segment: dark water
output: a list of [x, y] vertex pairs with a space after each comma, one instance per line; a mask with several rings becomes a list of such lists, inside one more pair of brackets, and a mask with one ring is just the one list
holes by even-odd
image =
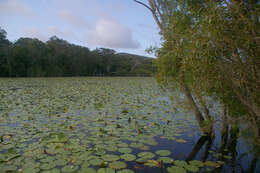
[[[178, 143], [178, 142], [166, 139], [161, 139], [160, 136], [154, 137], [158, 143], [158, 145], [154, 147], [150, 147], [149, 151], [154, 152], [160, 149], [170, 150], [173, 153], [168, 157], [174, 158], [174, 160], [183, 160], [188, 161], [195, 160], [208, 161], [206, 160], [218, 161], [222, 161], [226, 163], [221, 166], [213, 169], [207, 170], [203, 168], [198, 172], [205, 172], [244, 173], [260, 173], [260, 154], [259, 149], [249, 145], [243, 137], [239, 137], [239, 129], [232, 134], [226, 134], [228, 138], [221, 137], [221, 134], [219, 130], [215, 130], [215, 137], [210, 137], [197, 135], [192, 137], [188, 137], [188, 132], [180, 137], [188, 141], [185, 143]], [[130, 167], [138, 173], [167, 173], [166, 167], [170, 166], [170, 164], [166, 164], [163, 168], [147, 168], [141, 164], [137, 164], [134, 162], [130, 162]], [[135, 155], [141, 151], [137, 149], [134, 151]], [[135, 166], [140, 167], [136, 170]]]

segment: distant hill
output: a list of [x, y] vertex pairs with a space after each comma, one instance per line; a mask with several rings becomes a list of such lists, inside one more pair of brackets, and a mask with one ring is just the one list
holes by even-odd
[[13, 43], [6, 39], [6, 32], [0, 28], [0, 77], [37, 77], [72, 76], [149, 76], [154, 73], [154, 69], [152, 65], [153, 58], [125, 53], [118, 53], [114, 50], [105, 48], [99, 48], [91, 51], [89, 48], [73, 44], [66, 41], [55, 36], [51, 37], [47, 42], [43, 42], [37, 39], [31, 38], [21, 38]]

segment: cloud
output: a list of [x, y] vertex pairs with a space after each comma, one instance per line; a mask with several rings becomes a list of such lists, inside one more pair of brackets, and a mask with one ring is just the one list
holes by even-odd
[[89, 32], [89, 37], [88, 41], [92, 44], [95, 44], [112, 48], [139, 48], [141, 44], [137, 41], [133, 39], [133, 36], [131, 30], [125, 26], [115, 20], [103, 18], [97, 22], [95, 29]]
[[65, 39], [65, 40], [68, 39], [68, 41], [71, 40], [78, 40], [77, 36], [70, 30], [64, 30], [64, 29], [62, 30], [54, 26], [50, 26], [52, 27], [49, 27], [47, 31], [48, 37], [54, 36], [55, 35], [60, 38]]
[[42, 32], [39, 28], [35, 27], [29, 28], [24, 29], [23, 32], [25, 37], [38, 38], [40, 40], [45, 42], [46, 41], [51, 37], [55, 35], [56, 36], [62, 39], [68, 39], [68, 41], [73, 40], [78, 40], [76, 35], [70, 30], [62, 30], [54, 26], [50, 26], [44, 31], [46, 32]]
[[32, 10], [24, 4], [19, 0], [1, 0], [0, 3], [0, 15], [15, 16], [13, 15], [22, 16], [32, 16], [33, 14]]
[[81, 16], [75, 15], [69, 11], [67, 10], [63, 10], [59, 12], [58, 15], [61, 19], [70, 24], [73, 26], [78, 27], [82, 27], [84, 28], [89, 27], [89, 23]]
[[43, 34], [42, 33], [38, 28], [34, 27], [30, 28], [28, 28], [24, 29], [24, 34], [26, 37], [37, 38], [42, 41], [46, 41], [48, 40], [48, 36], [47, 36]]

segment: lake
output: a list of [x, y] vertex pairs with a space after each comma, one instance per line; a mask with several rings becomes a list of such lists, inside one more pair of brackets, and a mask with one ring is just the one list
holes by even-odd
[[171, 92], [160, 89], [154, 78], [146, 77], [122, 77], [108, 78], [83, 77], [78, 78], [0, 78], [0, 172], [49, 173], [71, 172], [90, 173], [140, 173], [225, 172], [260, 172], [259, 150], [248, 138], [249, 134], [244, 131], [244, 126], [233, 125], [229, 127], [230, 133], [225, 136], [221, 135], [221, 120], [217, 105], [212, 105], [216, 111], [212, 112], [216, 121], [215, 130], [215, 137], [202, 136], [192, 113], [181, 111], [170, 98]]

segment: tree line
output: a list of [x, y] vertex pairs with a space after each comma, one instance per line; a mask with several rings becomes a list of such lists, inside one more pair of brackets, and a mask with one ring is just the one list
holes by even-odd
[[118, 53], [114, 50], [105, 48], [98, 48], [92, 51], [88, 48], [73, 44], [66, 41], [55, 36], [51, 37], [46, 43], [34, 38], [20, 38], [13, 43], [6, 38], [7, 34], [6, 31], [0, 28], [0, 77], [44, 77], [67, 76], [151, 76], [154, 71], [152, 64], [152, 58], [124, 53]]
[[208, 135], [213, 135], [214, 117], [212, 118], [209, 98], [216, 100], [222, 106], [222, 136], [224, 137], [233, 119], [239, 119], [249, 124], [249, 129], [255, 138], [260, 142], [260, 40], [260, 2], [257, 0], [229, 0], [225, 1], [213, 0], [147, 0], [145, 4], [143, 1], [133, 0], [146, 7], [152, 14], [159, 28], [163, 43], [162, 47], [151, 49], [157, 54], [158, 58], [156, 62], [158, 72], [157, 77], [158, 81], [175, 91], [183, 93], [186, 99], [185, 106], [189, 108], [193, 113], [201, 130]]

